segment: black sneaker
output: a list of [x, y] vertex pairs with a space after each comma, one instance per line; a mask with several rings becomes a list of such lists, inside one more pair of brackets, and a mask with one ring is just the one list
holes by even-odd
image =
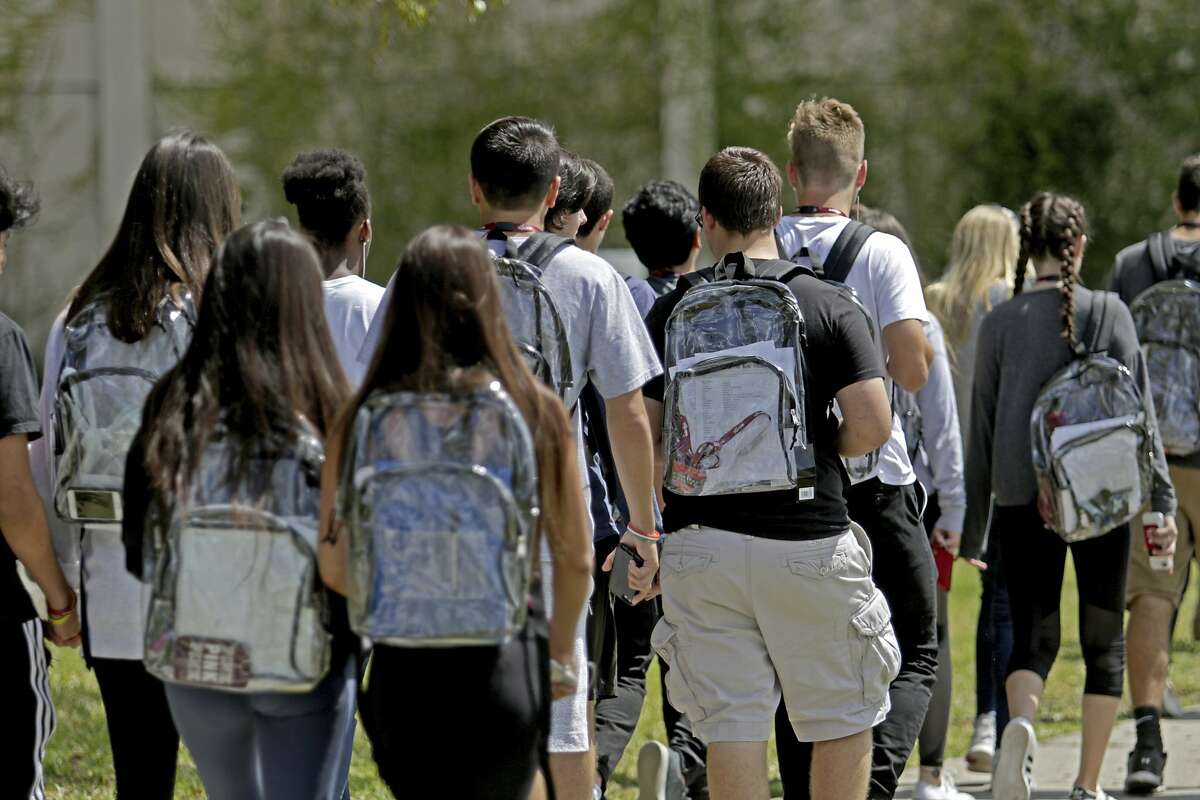
[[1125, 790], [1128, 794], [1148, 795], [1153, 793], [1162, 786], [1166, 755], [1160, 743], [1144, 743], [1139, 741], [1128, 757]]

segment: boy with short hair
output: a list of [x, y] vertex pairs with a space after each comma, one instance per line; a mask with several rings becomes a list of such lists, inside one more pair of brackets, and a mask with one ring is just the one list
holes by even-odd
[[700, 228], [698, 220], [700, 205], [687, 189], [675, 181], [663, 180], [646, 183], [625, 205], [622, 212], [625, 235], [639, 260], [647, 268], [648, 279], [629, 278], [627, 282], [644, 317], [655, 300], [673, 290], [680, 276], [694, 271], [701, 248]]
[[612, 179], [602, 165], [590, 158], [582, 158], [583, 166], [592, 176], [592, 190], [583, 207], [583, 212], [586, 218], [575, 236], [576, 244], [581, 248], [593, 253], [598, 253], [614, 214], [612, 204], [615, 189]]

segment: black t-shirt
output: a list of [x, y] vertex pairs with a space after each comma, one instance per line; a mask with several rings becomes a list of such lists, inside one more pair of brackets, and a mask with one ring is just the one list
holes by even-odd
[[[0, 312], [0, 439], [15, 435], [26, 435], [31, 442], [41, 436], [41, 430], [37, 411], [38, 385], [33, 360], [23, 330]], [[6, 540], [0, 535], [0, 621], [22, 623], [37, 616], [31, 600], [18, 575], [16, 558]]]
[[[669, 532], [694, 524], [773, 539], [802, 541], [842, 534], [850, 524], [843, 495], [847, 477], [837, 451], [836, 438], [838, 424], [830, 409], [836, 393], [848, 386], [867, 379], [883, 377], [883, 369], [866, 313], [845, 288], [828, 284], [811, 275], [802, 275], [789, 283], [804, 319], [807, 342], [804, 350], [808, 392], [808, 424], [814, 445], [817, 475], [813, 500], [797, 501], [795, 491], [769, 492], [702, 497], [680, 496], [664, 488], [664, 529]], [[689, 288], [700, 281], [684, 275], [676, 289], [658, 300], [645, 320], [660, 359], [664, 355], [666, 326], [669, 316]], [[646, 397], [663, 402], [665, 379], [661, 376], [650, 381], [643, 390]], [[712, 270], [704, 270], [699, 275], [709, 279]]]

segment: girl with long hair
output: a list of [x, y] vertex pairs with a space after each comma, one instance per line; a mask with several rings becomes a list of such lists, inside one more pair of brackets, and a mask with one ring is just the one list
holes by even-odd
[[[1078, 283], [1087, 239], [1086, 213], [1078, 200], [1045, 192], [1037, 194], [1020, 212], [1020, 252], [1013, 298], [995, 308], [980, 327], [967, 466], [968, 510], [961, 554], [980, 559], [988, 532], [988, 512], [994, 495], [991, 529], [1003, 563], [1022, 566], [1005, 572], [1013, 622], [1014, 645], [1007, 669], [1006, 691], [1011, 720], [1004, 731], [992, 787], [996, 800], [1029, 800], [1036, 743], [1034, 723], [1047, 676], [1057, 656], [1060, 637], [1060, 607], [1066, 555], [1071, 552], [1078, 584], [1081, 640], [1086, 671], [1082, 702], [1082, 747], [1071, 800], [1107, 798], [1097, 781], [1123, 688], [1125, 648], [1122, 630], [1130, 536], [1128, 523], [1070, 545], [1046, 527], [1038, 505], [1038, 483], [1033, 464], [1030, 416], [1044, 385], [1075, 358], [1080, 341], [1126, 365], [1148, 399], [1151, 387], [1129, 310], [1116, 295], [1088, 290]], [[1167, 552], [1174, 547], [1176, 504], [1151, 407], [1146, 411], [1154, 449], [1151, 508], [1167, 516], [1160, 543]], [[1027, 264], [1036, 272], [1030, 288], [1023, 291]]]
[[[521, 632], [503, 645], [415, 649], [376, 644], [360, 706], [380, 775], [398, 797], [409, 794], [413, 774], [446, 775], [453, 785], [444, 789], [458, 797], [527, 797], [548, 735], [550, 698], [574, 694], [574, 674], [587, 665], [574, 663], [574, 631], [587, 596], [591, 567], [590, 533], [574, 437], [562, 401], [532, 375], [517, 352], [507, 327], [495, 271], [482, 241], [465, 227], [443, 225], [428, 229], [413, 240], [400, 259], [381, 340], [361, 389], [341, 414], [330, 435], [322, 484], [321, 578], [337, 593], [348, 592], [347, 571], [364, 566], [349, 563], [348, 533], [336, 501], [350, 434], [359, 410], [369, 398], [400, 391], [464, 396], [497, 382], [516, 406], [532, 435], [537, 472], [540, 515], [530, 553], [540, 553], [543, 534], [553, 566], [548, 642], [535, 611]], [[464, 721], [483, 738], [471, 752], [471, 769], [462, 770], [462, 750], [446, 744], [462, 737]], [[553, 679], [547, 674], [551, 659], [561, 667]], [[534, 571], [540, 558], [531, 555]]]
[[[272, 496], [277, 468], [285, 459], [310, 462], [310, 470], [294, 470], [298, 479], [278, 484], [311, 498], [287, 498], [288, 506], [312, 509], [307, 526], [316, 545], [319, 455], [311, 456], [310, 432], [324, 438], [349, 391], [322, 313], [321, 272], [316, 253], [304, 237], [281, 220], [254, 223], [233, 233], [220, 248], [206, 285], [191, 345], [178, 365], [161, 379], [146, 402], [143, 424], [131, 449], [126, 474], [124, 536], [129, 570], [143, 579], [146, 541], [172, 526], [197, 496], [237, 497], [249, 507], [272, 509], [286, 499]], [[333, 800], [342, 796], [351, 755], [346, 731], [354, 715], [355, 638], [348, 631], [343, 603], [331, 603], [332, 651], [328, 673], [311, 691], [238, 693], [171, 682], [165, 686], [172, 713], [208, 793], [213, 798], [306, 798]], [[218, 582], [205, 591], [234, 593], [245, 576], [239, 571], [204, 570], [198, 574]], [[245, 614], [272, 614], [273, 607], [245, 608]], [[289, 630], [294, 621], [289, 617], [267, 622]]]
[[[45, 430], [53, 432], [56, 400], [67, 347], [66, 332], [77, 328], [85, 339], [93, 335], [87, 325], [72, 325], [86, 312], [104, 320], [104, 336], [135, 349], [156, 333], [160, 311], [166, 303], [174, 313], [193, 315], [216, 247], [239, 224], [241, 197], [229, 160], [217, 146], [190, 131], [167, 134], [149, 150], [138, 169], [118, 231], [107, 252], [75, 292], [67, 308], [54, 323], [47, 344], [39, 415]], [[145, 671], [142, 662], [147, 590], [126, 572], [119, 525], [64, 524], [54, 519], [58, 558], [80, 584], [85, 658], [95, 674], [103, 700], [114, 761], [117, 795], [152, 799], [173, 797], [178, 739], [161, 683]], [[32, 454], [44, 499], [52, 497], [57, 481], [54, 453], [62, 444], [51, 435], [36, 443]]]

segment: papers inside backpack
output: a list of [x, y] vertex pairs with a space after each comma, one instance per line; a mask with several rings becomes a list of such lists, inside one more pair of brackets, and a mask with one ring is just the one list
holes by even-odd
[[787, 379], [790, 388], [794, 395], [796, 390], [794, 377], [797, 369], [795, 349], [790, 347], [779, 347], [767, 340], [738, 347], [733, 347], [710, 353], [699, 353], [683, 359], [669, 369], [672, 380], [678, 371], [688, 369], [698, 364], [717, 358], [743, 356], [760, 358], [778, 367]]
[[[1091, 428], [1092, 432], [1111, 431], [1106, 435], [1088, 439], [1088, 431], [1069, 431], [1062, 434], [1061, 447], [1051, 444], [1059, 455], [1057, 461], [1061, 470], [1071, 477], [1070, 490], [1064, 490], [1061, 513], [1064, 530], [1073, 531], [1097, 523], [1104, 525], [1105, 521], [1125, 517], [1143, 505], [1138, 460], [1140, 437], [1128, 424], [1114, 420], [1066, 427], [1071, 428]], [[1077, 447], [1066, 447], [1067, 442], [1081, 441]], [[1061, 428], [1053, 432], [1052, 441], [1065, 429]]]

